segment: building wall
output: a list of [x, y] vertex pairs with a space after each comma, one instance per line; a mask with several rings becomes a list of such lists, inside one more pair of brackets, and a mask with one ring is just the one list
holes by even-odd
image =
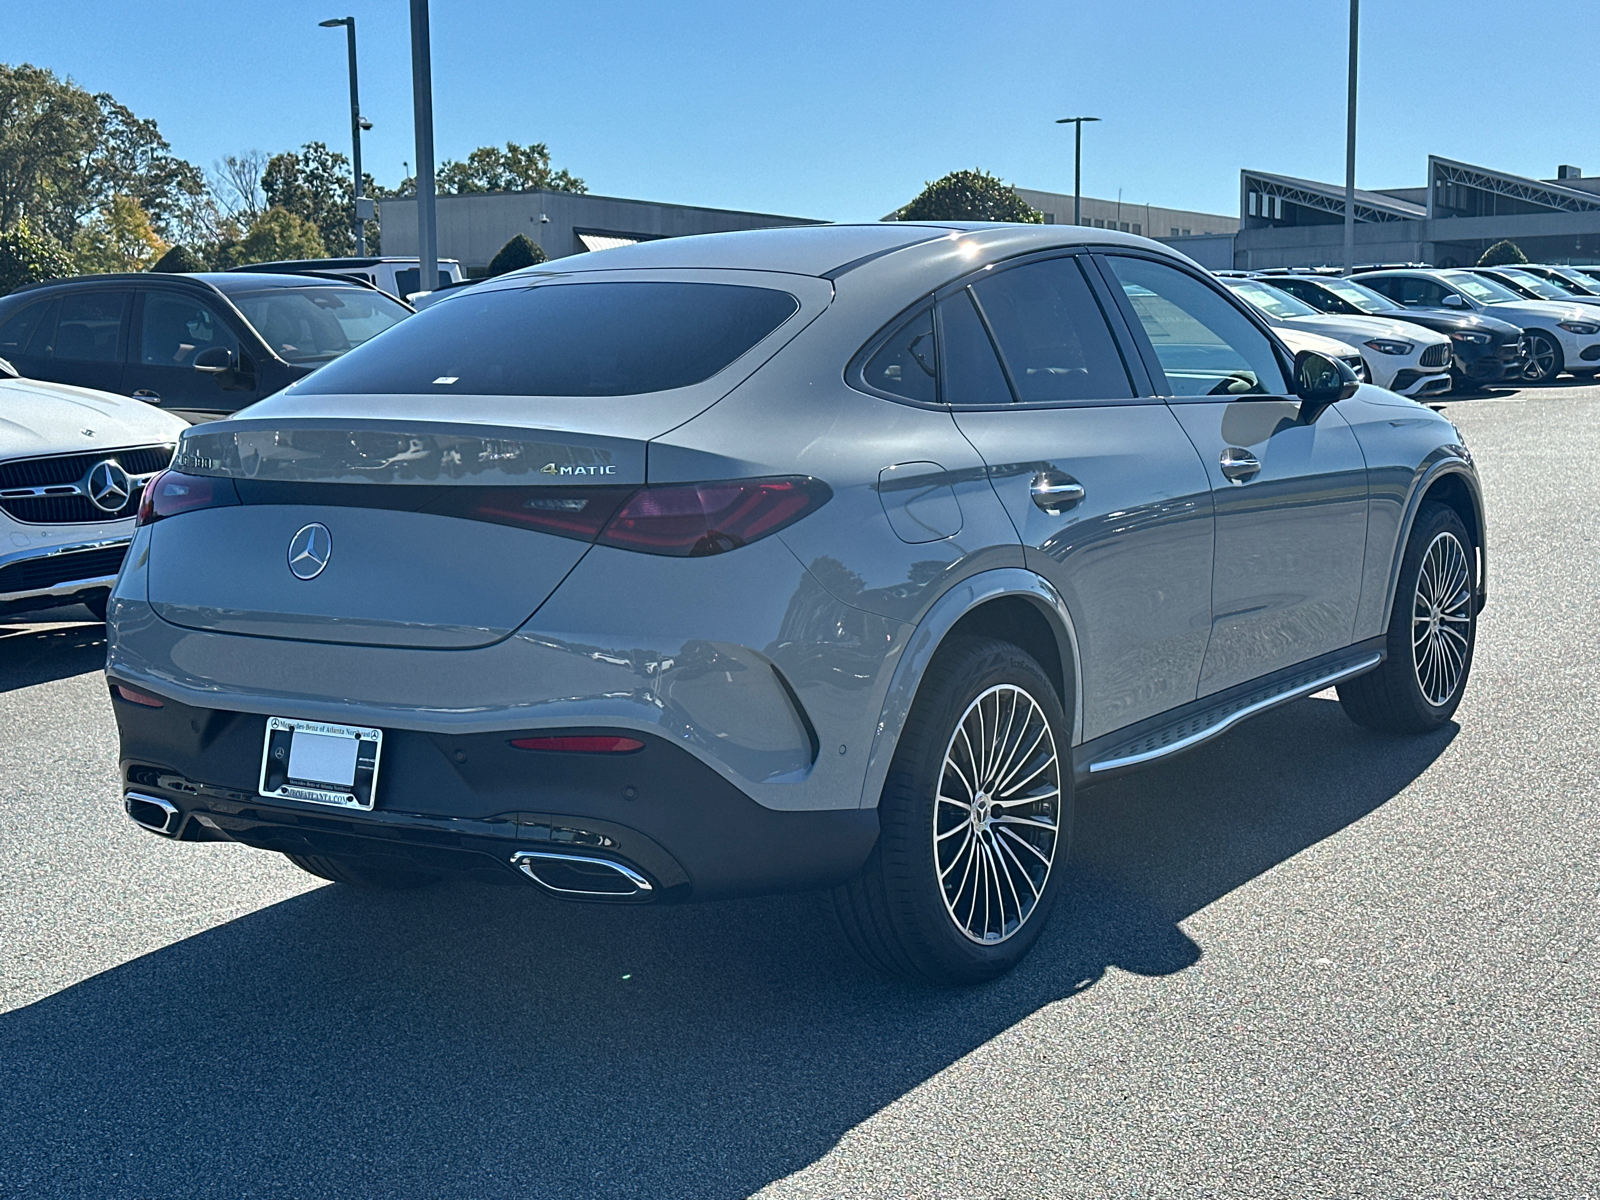
[[[535, 191], [439, 196], [436, 201], [439, 257], [458, 259], [468, 274], [481, 274], [501, 247], [518, 233], [524, 234], [553, 259], [586, 252], [578, 232], [646, 239], [779, 226], [821, 223], [804, 218], [677, 205], [565, 192]], [[383, 253], [397, 255], [419, 254], [415, 198], [380, 200]]]
[[[1241, 221], [1236, 217], [1153, 205], [1085, 197], [1080, 201], [1083, 224], [1106, 228], [1116, 228], [1150, 237], [1197, 236], [1204, 234], [1230, 234], [1238, 230]], [[1045, 214], [1046, 222], [1054, 224], [1072, 224], [1073, 195], [1020, 188], [1012, 189], [1029, 205]]]
[[1160, 237], [1155, 239], [1189, 257], [1199, 265], [1211, 271], [1230, 270], [1235, 267], [1235, 234], [1194, 235], [1189, 237]]
[[[1542, 213], [1357, 224], [1354, 229], [1356, 263], [1397, 262], [1426, 262], [1438, 265], [1469, 265], [1492, 243], [1509, 238], [1536, 260], [1600, 262], [1600, 213], [1546, 212]], [[1338, 264], [1343, 262], [1343, 223], [1246, 229], [1236, 238], [1234, 264], [1239, 270]]]

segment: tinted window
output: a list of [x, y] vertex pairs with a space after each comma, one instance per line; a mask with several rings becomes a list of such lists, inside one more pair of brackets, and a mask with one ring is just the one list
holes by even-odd
[[1414, 277], [1387, 277], [1366, 279], [1364, 284], [1406, 307], [1442, 307], [1444, 296], [1449, 294], [1446, 288], [1434, 280]]
[[1054, 402], [1093, 399], [1132, 398], [1133, 391], [1124, 366], [1102, 314], [1075, 259], [1061, 258], [1032, 263], [985, 277], [972, 286], [997, 343], [1021, 402]]
[[363, 289], [330, 286], [282, 288], [236, 294], [230, 297], [265, 342], [284, 360], [296, 363], [326, 362], [343, 354], [410, 315], [406, 308], [386, 296]]
[[116, 361], [119, 356], [119, 339], [127, 295], [120, 292], [70, 293], [62, 298], [58, 322], [51, 344], [53, 357], [59, 360], [98, 362]]
[[0, 357], [11, 359], [25, 353], [30, 339], [39, 325], [49, 306], [49, 301], [44, 301], [25, 307], [0, 324]]
[[869, 360], [863, 370], [864, 381], [873, 388], [908, 399], [931, 403], [938, 401], [937, 368], [932, 311], [928, 308], [901, 326]]
[[[398, 270], [395, 275], [397, 293], [404, 298], [420, 291], [421, 271], [418, 267]], [[452, 281], [450, 274], [441, 269], [438, 273], [438, 287], [443, 287]]]
[[429, 308], [309, 376], [297, 389], [314, 393], [404, 393], [572, 396], [614, 396], [655, 392], [688, 386], [710, 378], [760, 341], [799, 309], [797, 298], [777, 290], [726, 284], [647, 282], [609, 282], [466, 290]]
[[1107, 260], [1123, 289], [1166, 376], [1169, 394], [1178, 396], [1260, 394], [1288, 395], [1287, 380], [1269, 339], [1233, 303], [1187, 273], [1150, 260], [1110, 255]]
[[144, 294], [139, 361], [148, 366], [189, 367], [199, 352], [214, 346], [221, 346], [236, 354], [240, 351], [237, 339], [218, 314], [197, 299], [174, 293], [148, 292]]
[[1010, 404], [1014, 399], [993, 345], [969, 293], [965, 289], [939, 304], [946, 402], [957, 404], [988, 405]]

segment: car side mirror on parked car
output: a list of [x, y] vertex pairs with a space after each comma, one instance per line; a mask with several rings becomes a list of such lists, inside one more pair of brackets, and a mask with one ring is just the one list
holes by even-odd
[[213, 346], [200, 351], [195, 357], [192, 363], [193, 369], [201, 373], [221, 375], [234, 369], [235, 364], [232, 352], [225, 347]]
[[1446, 307], [1457, 308], [1461, 308], [1465, 307], [1465, 302], [1459, 295], [1453, 294], [1448, 294], [1443, 297], [1442, 304]]
[[1305, 425], [1314, 422], [1328, 407], [1355, 394], [1360, 381], [1351, 369], [1343, 363], [1308, 350], [1302, 350], [1295, 357], [1295, 392], [1301, 401], [1300, 419]]

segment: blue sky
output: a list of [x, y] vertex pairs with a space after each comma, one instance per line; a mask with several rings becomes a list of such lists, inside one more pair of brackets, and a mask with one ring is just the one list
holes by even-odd
[[[596, 193], [841, 220], [877, 218], [950, 169], [980, 166], [1024, 187], [1071, 191], [1071, 133], [1052, 119], [1086, 112], [1104, 119], [1085, 133], [1084, 192], [1128, 201], [1236, 213], [1240, 167], [1342, 180], [1346, 0], [993, 0], [988, 4], [795, 1], [781, 5], [685, 0], [672, 4], [593, 0], [582, 3], [434, 0], [432, 17], [437, 156], [457, 158], [479, 144], [541, 141]], [[318, 19], [355, 14], [360, 38], [363, 110], [376, 127], [363, 141], [367, 169], [391, 185], [414, 158], [406, 0], [81, 0], [8, 6], [0, 56], [48, 67], [155, 119], [179, 153], [203, 166], [232, 151], [288, 149], [313, 139], [349, 150], [344, 31], [317, 28]], [[1369, 0], [1364, 4], [1358, 183], [1364, 187], [1418, 186], [1429, 152], [1548, 178], [1562, 162], [1600, 173], [1590, 46], [1600, 27], [1595, 0], [1545, 0], [1537, 6], [1478, 0]]]

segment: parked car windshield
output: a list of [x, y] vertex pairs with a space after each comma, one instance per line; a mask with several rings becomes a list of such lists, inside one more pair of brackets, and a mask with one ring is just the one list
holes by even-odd
[[1509, 278], [1532, 291], [1541, 298], [1556, 300], [1567, 300], [1572, 298], [1574, 292], [1560, 284], [1530, 272], [1509, 269], [1502, 272]]
[[1483, 277], [1464, 272], [1448, 272], [1441, 274], [1442, 278], [1465, 294], [1480, 302], [1490, 304], [1512, 302], [1520, 302], [1525, 299], [1503, 285]]
[[1298, 299], [1265, 284], [1247, 280], [1224, 280], [1225, 284], [1238, 296], [1274, 318], [1283, 319], [1318, 315], [1317, 310]]
[[1321, 286], [1334, 295], [1364, 313], [1404, 312], [1404, 308], [1377, 292], [1362, 285], [1339, 279], [1327, 279], [1318, 281]]
[[296, 386], [301, 391], [320, 394], [432, 394], [602, 397], [658, 392], [698, 384], [730, 364], [799, 310], [799, 300], [784, 291], [740, 285], [669, 282], [603, 282], [472, 289], [428, 308], [385, 337], [320, 370]]
[[342, 355], [411, 315], [410, 310], [382, 293], [354, 287], [312, 286], [268, 289], [230, 294], [230, 298], [271, 349], [286, 361], [299, 364], [327, 362]]

